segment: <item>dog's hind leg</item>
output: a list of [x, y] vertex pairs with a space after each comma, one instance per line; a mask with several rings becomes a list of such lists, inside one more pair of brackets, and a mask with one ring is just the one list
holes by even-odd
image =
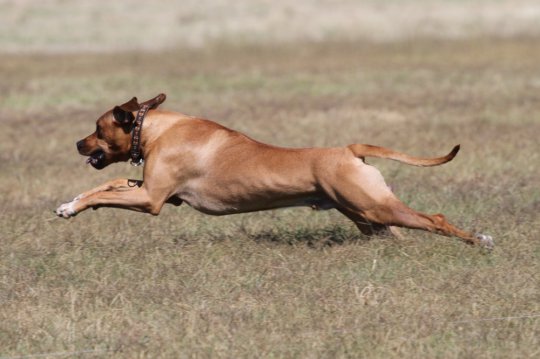
[[491, 237], [483, 234], [473, 234], [457, 227], [448, 222], [445, 217], [441, 214], [428, 215], [411, 209], [395, 198], [387, 203], [367, 210], [364, 214], [368, 220], [395, 226], [424, 230], [446, 236], [455, 236], [470, 244], [480, 245], [488, 248], [492, 248], [494, 244]]
[[377, 223], [371, 222], [364, 217], [356, 213], [340, 208], [337, 210], [344, 215], [352, 221], [362, 234], [369, 237], [376, 235], [380, 235], [385, 236], [392, 235], [399, 239], [403, 239], [403, 237], [399, 230], [395, 227]]
[[326, 176], [321, 184], [327, 195], [337, 203], [342, 212], [355, 222], [361, 231], [367, 227], [360, 222], [363, 218], [369, 223], [373, 223], [384, 226], [395, 226], [423, 230], [447, 236], [455, 236], [470, 244], [482, 245], [489, 248], [493, 247], [493, 239], [489, 236], [470, 233], [460, 229], [446, 221], [442, 214], [428, 215], [415, 211], [404, 204], [390, 191], [379, 171], [373, 167], [362, 163], [355, 162], [348, 164], [342, 164], [336, 171], [335, 176]]

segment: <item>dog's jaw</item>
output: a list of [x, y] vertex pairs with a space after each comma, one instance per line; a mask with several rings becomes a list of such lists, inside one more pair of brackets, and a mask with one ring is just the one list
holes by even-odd
[[104, 151], [100, 149], [98, 149], [90, 154], [86, 161], [87, 164], [89, 164], [96, 169], [100, 170], [107, 166], [109, 164], [105, 162], [106, 160], [106, 156]]

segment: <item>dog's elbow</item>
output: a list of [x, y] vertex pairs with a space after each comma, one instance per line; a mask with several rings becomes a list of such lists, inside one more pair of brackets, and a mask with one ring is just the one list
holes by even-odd
[[159, 215], [163, 206], [163, 204], [156, 204], [148, 203], [145, 209], [145, 212], [154, 216], [155, 216]]
[[149, 211], [147, 212], [153, 216], [158, 216], [160, 213], [162, 207], [160, 205], [159, 207], [155, 206], [151, 206], [148, 210]]

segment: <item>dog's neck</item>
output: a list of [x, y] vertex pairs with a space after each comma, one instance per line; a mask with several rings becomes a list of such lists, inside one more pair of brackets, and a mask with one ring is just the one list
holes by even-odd
[[144, 156], [141, 149], [141, 139], [143, 123], [145, 118], [147, 114], [150, 109], [150, 105], [146, 104], [142, 105], [137, 112], [131, 133], [131, 145], [130, 152], [131, 164], [135, 166], [141, 166], [144, 162]]
[[140, 149], [142, 156], [146, 159], [153, 148], [153, 144], [158, 143], [157, 138], [159, 137], [176, 123], [178, 119], [174, 119], [170, 116], [171, 112], [158, 110], [151, 110], [146, 114], [140, 134]]

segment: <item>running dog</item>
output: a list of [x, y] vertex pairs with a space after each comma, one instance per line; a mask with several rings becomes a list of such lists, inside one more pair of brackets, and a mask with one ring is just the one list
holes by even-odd
[[455, 236], [467, 243], [492, 248], [494, 244], [491, 236], [464, 231], [449, 223], [442, 214], [428, 215], [409, 208], [394, 195], [377, 169], [365, 163], [365, 157], [385, 158], [416, 166], [437, 166], [452, 160], [459, 150], [459, 144], [448, 155], [437, 158], [418, 158], [378, 146], [360, 144], [331, 148], [282, 148], [258, 142], [243, 134], [211, 121], [174, 112], [159, 110], [158, 106], [165, 100], [165, 94], [139, 104], [135, 97], [129, 101], [108, 111], [97, 120], [95, 132], [76, 143], [79, 154], [88, 156], [87, 163], [99, 170], [113, 163], [131, 160], [133, 164], [144, 164], [143, 180], [115, 179], [79, 195], [73, 200], [58, 207], [56, 214], [61, 217], [70, 218], [89, 208], [116, 207], [158, 215], [166, 202], [177, 206], [184, 203], [206, 214], [223, 215], [297, 206], [307, 206], [317, 209], [336, 209], [353, 221], [362, 233], [369, 235], [399, 227], [423, 230], [447, 236]]

